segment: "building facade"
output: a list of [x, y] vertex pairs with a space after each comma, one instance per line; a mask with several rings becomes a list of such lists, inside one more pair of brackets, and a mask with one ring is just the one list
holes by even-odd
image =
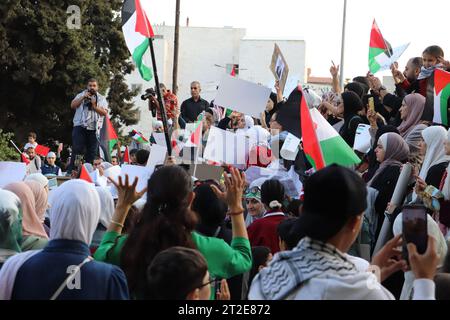
[[[268, 85], [274, 82], [274, 77], [269, 68], [275, 43], [279, 46], [289, 66], [289, 74], [305, 82], [305, 42], [301, 40], [251, 39], [245, 38], [246, 29], [228, 27], [220, 28], [198, 27], [180, 27], [179, 40], [178, 79], [178, 90], [177, 94], [180, 106], [182, 101], [190, 97], [190, 83], [195, 80], [200, 82], [202, 89], [201, 96], [208, 101], [214, 99], [219, 81], [224, 73], [230, 73], [234, 65], [238, 77], [245, 80]], [[156, 37], [154, 44], [159, 80], [172, 90], [174, 26], [154, 26]], [[128, 75], [126, 80], [131, 89], [140, 88], [134, 104], [140, 108], [140, 120], [138, 124], [129, 127], [125, 131], [135, 129], [141, 132], [147, 137], [151, 134], [152, 120], [148, 107], [147, 101], [142, 101], [140, 97], [148, 87], [154, 87], [154, 81], [143, 81], [136, 69], [132, 74]], [[144, 61], [147, 65], [151, 66], [150, 54], [146, 54]]]

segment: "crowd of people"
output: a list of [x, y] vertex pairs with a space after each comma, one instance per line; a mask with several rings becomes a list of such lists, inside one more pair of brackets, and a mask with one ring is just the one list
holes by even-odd
[[[73, 155], [64, 168], [73, 178], [49, 192], [47, 175], [61, 175], [59, 154], [48, 153], [44, 162], [35, 154], [36, 134], [31, 132], [25, 149], [35, 169], [25, 180], [11, 183], [0, 190], [0, 299], [141, 299], [164, 300], [316, 300], [330, 299], [417, 300], [450, 299], [450, 256], [447, 251], [450, 234], [450, 130], [431, 121], [426, 107], [427, 89], [434, 70], [450, 68], [440, 47], [431, 45], [418, 57], [411, 58], [402, 73], [394, 63], [391, 70], [396, 83], [396, 92], [389, 92], [373, 74], [356, 77], [341, 90], [338, 66], [332, 65], [333, 91], [320, 97], [310, 89], [295, 89], [286, 100], [277, 82], [268, 102], [259, 119], [209, 103], [201, 97], [201, 84], [197, 81], [191, 82], [191, 97], [178, 106], [178, 98], [164, 86], [160, 85], [171, 133], [201, 119], [202, 123], [201, 145], [205, 147], [212, 127], [244, 135], [252, 145], [242, 166], [222, 165], [225, 171], [220, 179], [199, 180], [181, 163], [181, 153], [174, 154], [161, 166], [157, 166], [143, 190], [137, 191], [138, 179], [119, 176], [104, 183], [87, 183], [69, 172], [76, 168], [75, 157], [84, 146], [88, 171], [98, 170], [102, 176], [109, 167], [123, 164], [123, 154], [119, 153], [108, 163], [94, 152], [98, 145], [93, 136], [108, 108], [101, 96], [89, 93], [98, 87], [94, 78], [89, 80], [87, 89], [75, 98], [71, 106], [75, 110]], [[299, 106], [304, 94], [309, 108], [317, 108], [351, 148], [360, 124], [370, 125], [371, 147], [367, 153], [358, 153], [361, 163], [350, 168], [334, 164], [316, 171], [301, 147], [294, 161], [283, 159], [280, 152], [288, 133], [301, 137]], [[403, 206], [411, 203], [424, 205], [427, 211], [427, 248], [421, 253], [414, 243], [406, 243], [402, 233]], [[289, 185], [277, 177], [259, 177], [250, 181], [244, 172], [252, 166], [279, 172], [294, 172], [290, 179], [298, 179], [303, 188], [293, 196]], [[403, 168], [408, 162], [413, 169], [400, 203], [391, 203]], [[129, 164], [145, 166], [152, 151], [145, 148], [131, 148]], [[165, 131], [156, 96], [150, 96], [150, 107], [157, 111], [153, 127], [154, 134]], [[152, 135], [149, 144], [157, 142]]]

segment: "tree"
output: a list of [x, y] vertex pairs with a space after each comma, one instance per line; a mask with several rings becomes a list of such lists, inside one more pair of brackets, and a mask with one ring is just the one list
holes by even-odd
[[[137, 123], [139, 114], [132, 104], [121, 99], [131, 100], [137, 93], [130, 91], [124, 81], [124, 76], [133, 70], [121, 29], [120, 10], [123, 2], [118, 0], [9, 0], [0, 2], [0, 102], [0, 127], [15, 133], [18, 141], [24, 141], [28, 131], [38, 132], [38, 140], [41, 144], [53, 138], [62, 141], [66, 145], [71, 144], [71, 135], [73, 112], [69, 105], [74, 96], [86, 86], [86, 79], [94, 77], [99, 81], [100, 93], [104, 94], [110, 89], [107, 98], [111, 106], [111, 112], [117, 126]], [[66, 23], [71, 16], [66, 11], [70, 5], [79, 6], [81, 14], [81, 29], [72, 29]]]
[[11, 146], [9, 141], [14, 138], [13, 137], [13, 133], [5, 133], [1, 128], [0, 131], [0, 161], [16, 161], [20, 159], [20, 156], [16, 149], [15, 149]]

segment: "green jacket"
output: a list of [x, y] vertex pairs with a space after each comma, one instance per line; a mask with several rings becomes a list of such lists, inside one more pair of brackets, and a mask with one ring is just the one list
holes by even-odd
[[[244, 273], [250, 270], [252, 265], [252, 259], [250, 243], [248, 239], [242, 238], [233, 238], [230, 246], [224, 240], [216, 238], [204, 236], [192, 231], [192, 238], [198, 250], [200, 251], [207, 262], [209, 272], [212, 278], [216, 278], [227, 279], [236, 275]], [[95, 260], [111, 263], [120, 267], [120, 260], [121, 252], [128, 235], [120, 235], [116, 232], [109, 231], [105, 233], [101, 243], [94, 255]]]

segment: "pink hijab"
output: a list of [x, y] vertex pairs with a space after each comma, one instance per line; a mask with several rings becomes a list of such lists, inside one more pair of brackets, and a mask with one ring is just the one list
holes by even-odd
[[426, 99], [421, 95], [417, 93], [407, 95], [404, 99], [404, 104], [408, 107], [409, 111], [406, 119], [404, 119], [398, 128], [400, 135], [404, 138], [413, 130], [416, 125], [418, 125], [421, 119], [425, 106]]
[[25, 181], [25, 183], [31, 190], [34, 196], [35, 200], [35, 211], [41, 222], [44, 220], [45, 213], [48, 207], [48, 194], [40, 183], [36, 181]]
[[[23, 231], [23, 235], [32, 235], [47, 239], [48, 237], [43, 226], [42, 220], [43, 220], [46, 209], [42, 210], [44, 201], [46, 203], [45, 196], [40, 193], [45, 193], [45, 190], [39, 185], [41, 191], [37, 191], [38, 196], [38, 200], [39, 206], [37, 204], [32, 190], [27, 183], [23, 182], [16, 182], [7, 185], [4, 189], [8, 190], [12, 192], [18, 196], [21, 202], [23, 213], [22, 225]], [[36, 209], [40, 210], [40, 217], [38, 214]]]

